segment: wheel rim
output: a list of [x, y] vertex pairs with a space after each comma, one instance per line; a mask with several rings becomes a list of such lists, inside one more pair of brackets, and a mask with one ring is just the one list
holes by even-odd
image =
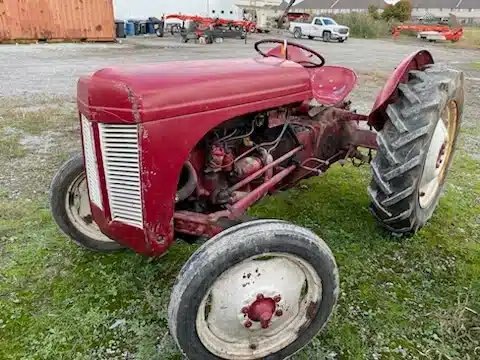
[[448, 102], [443, 111], [435, 129], [429, 147], [419, 189], [419, 203], [422, 208], [426, 208], [430, 206], [434, 200], [440, 188], [444, 181], [452, 155], [456, 135], [458, 120], [458, 107], [456, 102], [452, 100]]
[[114, 242], [103, 234], [99, 229], [97, 225], [93, 220], [90, 207], [87, 184], [85, 173], [83, 173], [76, 177], [69, 187], [66, 195], [65, 204], [66, 213], [70, 221], [80, 232], [97, 241], [108, 242]]
[[312, 314], [312, 306], [316, 307], [322, 299], [322, 282], [314, 268], [304, 260], [294, 255], [282, 253], [269, 253], [249, 258], [227, 270], [216, 280], [203, 299], [197, 312], [196, 325], [197, 333], [204, 346], [214, 355], [227, 359], [247, 360], [260, 358], [277, 352], [294, 342], [316, 314]]

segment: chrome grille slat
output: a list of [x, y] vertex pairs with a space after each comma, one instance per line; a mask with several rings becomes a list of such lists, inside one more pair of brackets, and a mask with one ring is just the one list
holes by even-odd
[[137, 125], [120, 125], [100, 124], [100, 130], [103, 160], [105, 173], [111, 214], [113, 220], [143, 228], [143, 219], [141, 195], [140, 168], [138, 137]]
[[95, 141], [93, 136], [93, 132], [92, 125], [89, 120], [82, 115], [81, 120], [83, 140], [83, 145], [85, 165], [85, 169], [87, 178], [87, 182], [89, 191], [89, 195], [91, 202], [101, 209], [103, 210], [103, 206], [99, 182], [98, 166], [97, 161], [95, 147]]

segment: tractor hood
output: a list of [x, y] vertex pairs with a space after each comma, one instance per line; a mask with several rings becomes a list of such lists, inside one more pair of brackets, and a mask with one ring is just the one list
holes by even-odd
[[259, 59], [221, 60], [174, 62], [124, 67], [117, 67], [100, 70], [89, 76], [80, 79], [78, 85], [78, 99], [79, 110], [94, 121], [120, 123], [145, 122], [228, 108], [267, 100], [284, 98], [290, 102], [311, 98], [310, 72], [297, 63], [270, 57]]

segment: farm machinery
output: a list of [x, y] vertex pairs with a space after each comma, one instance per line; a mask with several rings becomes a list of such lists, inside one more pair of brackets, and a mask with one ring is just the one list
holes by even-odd
[[408, 25], [399, 25], [394, 28], [392, 32], [394, 38], [397, 38], [401, 32], [408, 31], [412, 31], [416, 32], [418, 37], [422, 39], [434, 41], [438, 40], [445, 41], [458, 42], [463, 36], [464, 31], [462, 27], [458, 27], [452, 28], [447, 25]]
[[326, 324], [335, 306], [339, 292], [339, 276], [334, 256], [325, 242], [309, 230], [280, 220], [246, 218], [245, 211], [264, 196], [294, 186], [303, 179], [324, 174], [334, 163], [350, 160], [371, 165], [372, 179], [368, 189], [372, 213], [388, 232], [401, 235], [412, 235], [427, 223], [438, 203], [452, 159], [464, 105], [463, 73], [435, 64], [429, 51], [419, 51], [408, 56], [397, 66], [380, 92], [369, 115], [356, 113], [347, 98], [358, 80], [355, 72], [345, 67], [328, 65], [321, 54], [302, 45], [280, 40], [263, 40], [254, 44], [259, 56], [253, 59], [201, 60], [103, 69], [79, 80], [77, 99], [83, 151], [66, 162], [53, 179], [50, 199], [53, 216], [61, 229], [77, 244], [96, 251], [111, 251], [128, 248], [147, 256], [162, 256], [178, 238], [209, 237], [183, 266], [173, 287], [169, 309], [170, 332], [184, 355], [190, 359], [285, 359], [306, 345]]
[[465, 31], [458, 21], [457, 17], [452, 13], [449, 18], [443, 20], [436, 23], [408, 24], [403, 24], [395, 26], [392, 30], [392, 34], [394, 38], [397, 38], [401, 32], [416, 32], [418, 38], [430, 41], [446, 41], [457, 42], [461, 40]]
[[177, 19], [181, 21], [181, 25], [177, 27], [184, 43], [190, 40], [201, 41], [205, 43], [212, 43], [217, 38], [245, 38], [247, 32], [254, 32], [256, 29], [256, 24], [253, 22], [245, 20], [234, 20], [196, 16], [177, 14], [171, 14], [166, 17], [166, 19]]

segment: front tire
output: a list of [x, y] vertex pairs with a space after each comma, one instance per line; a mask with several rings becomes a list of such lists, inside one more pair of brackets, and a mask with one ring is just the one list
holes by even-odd
[[322, 37], [324, 42], [330, 42], [331, 40], [331, 33], [328, 31], [324, 31]]
[[294, 31], [294, 38], [299, 39], [303, 38], [302, 37], [302, 32], [300, 28], [296, 28]]
[[207, 242], [194, 253], [181, 270], [173, 289], [169, 306], [169, 325], [171, 334], [186, 357], [191, 360], [218, 359], [230, 359], [249, 360], [257, 359], [280, 360], [292, 355], [308, 343], [326, 324], [332, 312], [338, 296], [339, 288], [338, 272], [334, 258], [328, 246], [313, 233], [303, 228], [279, 220], [259, 220], [238, 225], [224, 231]]
[[124, 248], [120, 244], [110, 239], [101, 232], [93, 220], [91, 215], [83, 157], [81, 153], [74, 156], [61, 167], [53, 179], [50, 189], [50, 205], [53, 217], [55, 221], [63, 232], [79, 245], [94, 251], [105, 252], [115, 251]]
[[411, 235], [420, 229], [431, 217], [438, 203], [452, 160], [463, 112], [464, 94], [463, 86], [464, 78], [462, 72], [435, 65], [420, 71], [410, 71], [409, 80], [406, 84], [400, 84], [398, 90], [398, 100], [387, 107], [385, 115], [388, 119], [377, 138], [379, 147], [375, 158], [372, 163], [373, 178], [369, 190], [372, 202], [371, 211], [384, 227], [393, 233]]

